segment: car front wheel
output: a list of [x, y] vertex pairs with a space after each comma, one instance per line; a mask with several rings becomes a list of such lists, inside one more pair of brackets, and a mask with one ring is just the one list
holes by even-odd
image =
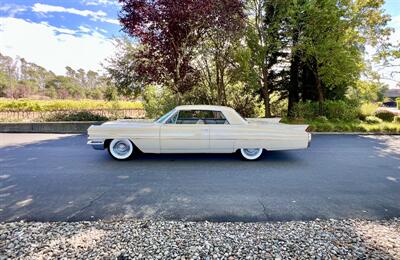
[[127, 160], [132, 158], [134, 150], [134, 147], [132, 143], [129, 139], [113, 139], [110, 143], [108, 147], [108, 151], [112, 158], [116, 159], [117, 160]]
[[256, 160], [262, 155], [263, 151], [263, 149], [261, 148], [242, 148], [241, 150], [240, 148], [240, 153], [243, 159], [248, 160]]

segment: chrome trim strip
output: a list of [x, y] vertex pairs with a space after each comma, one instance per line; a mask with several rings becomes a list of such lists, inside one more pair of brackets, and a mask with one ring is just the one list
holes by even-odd
[[87, 143], [87, 144], [92, 146], [94, 148], [92, 149], [99, 150], [103, 150], [105, 149], [104, 144], [104, 140], [89, 140]]

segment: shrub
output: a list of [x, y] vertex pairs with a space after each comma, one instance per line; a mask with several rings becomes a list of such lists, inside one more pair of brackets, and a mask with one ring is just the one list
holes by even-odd
[[378, 124], [383, 122], [382, 119], [379, 118], [375, 116], [368, 116], [365, 118], [365, 122], [369, 124]]
[[358, 118], [358, 107], [356, 103], [341, 101], [326, 101], [324, 104], [324, 112], [325, 116], [329, 119], [336, 119], [346, 121], [350, 121], [354, 120]]
[[379, 106], [378, 104], [374, 103], [364, 103], [360, 106], [359, 113], [359, 118], [362, 120], [369, 116], [373, 116], [378, 108]]
[[358, 118], [358, 106], [355, 102], [336, 101], [326, 100], [323, 105], [323, 112], [321, 115], [319, 112], [319, 106], [318, 102], [300, 102], [294, 105], [293, 112], [294, 117], [298, 118], [302, 118], [310, 120], [318, 118], [318, 117], [323, 116], [330, 120], [348, 121], [352, 121]]
[[83, 111], [79, 111], [81, 112], [67, 113], [59, 113], [48, 118], [47, 119], [46, 121], [107, 121], [108, 119], [107, 117], [91, 113], [92, 112]]
[[381, 119], [386, 122], [392, 122], [394, 120], [394, 116], [395, 116], [392, 112], [388, 111], [379, 111], [375, 113], [375, 116]]
[[393, 123], [400, 123], [400, 116], [395, 116], [393, 120]]
[[396, 99], [397, 103], [397, 109], [399, 109], [400, 111], [400, 98], [398, 98]]
[[316, 121], [323, 122], [328, 122], [329, 121], [327, 117], [325, 116], [318, 116], [316, 119]]
[[312, 102], [309, 101], [305, 102], [301, 102], [294, 104], [293, 109], [293, 114], [294, 118], [311, 119], [312, 119], [318, 116], [319, 109], [318, 107], [318, 103], [316, 102]]

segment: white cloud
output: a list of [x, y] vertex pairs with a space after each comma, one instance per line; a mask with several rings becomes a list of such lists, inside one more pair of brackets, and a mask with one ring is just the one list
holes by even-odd
[[74, 14], [82, 16], [89, 16], [95, 18], [105, 17], [107, 14], [104, 12], [100, 10], [96, 12], [89, 10], [80, 10], [73, 8], [67, 8], [60, 6], [56, 6], [44, 4], [37, 3], [31, 8], [35, 12], [43, 13], [54, 12], [61, 12]]
[[86, 5], [91, 6], [89, 5], [93, 6], [104, 5], [102, 6], [111, 5], [119, 5], [118, 1], [116, 0], [85, 0], [82, 2]]
[[91, 29], [87, 27], [80, 25], [82, 26], [77, 27], [79, 28], [81, 32], [86, 33], [92, 32], [91, 31]]
[[104, 22], [115, 24], [119, 24], [118, 20], [114, 19], [108, 18], [106, 13], [100, 10], [95, 12], [96, 11], [86, 10], [80, 10], [73, 8], [66, 8], [61, 6], [57, 6], [44, 4], [37, 3], [33, 5], [32, 9], [34, 12], [43, 14], [44, 13], [52, 13], [56, 12], [63, 13], [67, 13], [88, 17], [96, 21], [98, 20]]
[[65, 74], [65, 66], [70, 66], [76, 69], [81, 68], [86, 70], [90, 69], [96, 71], [101, 70], [101, 63], [107, 57], [111, 56], [114, 52], [114, 47], [111, 40], [106, 38], [104, 35], [97, 32], [88, 33], [87, 30], [80, 28], [80, 32], [68, 29], [55, 27], [45, 23], [36, 23], [12, 17], [4, 18], [0, 19], [0, 53], [14, 57], [19, 56], [53, 71], [58, 74]]
[[121, 24], [119, 22], [119, 21], [120, 20], [108, 18], [100, 18], [100, 22], [101, 21], [117, 25]]
[[7, 16], [10, 17], [15, 17], [16, 14], [22, 12], [26, 11], [28, 9], [24, 6], [12, 4], [2, 4], [4, 5], [0, 5], [0, 11], [7, 13]]

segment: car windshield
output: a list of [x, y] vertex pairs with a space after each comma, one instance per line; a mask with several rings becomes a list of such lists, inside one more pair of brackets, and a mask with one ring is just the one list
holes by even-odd
[[176, 111], [174, 110], [172, 110], [170, 111], [156, 120], [154, 121], [157, 123], [161, 123], [173, 113]]

